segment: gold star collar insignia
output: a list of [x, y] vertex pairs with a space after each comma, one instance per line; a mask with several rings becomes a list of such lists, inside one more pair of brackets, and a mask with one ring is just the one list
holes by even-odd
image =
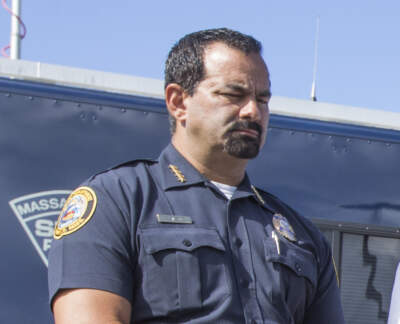
[[261, 205], [264, 205], [265, 203], [265, 202], [260, 194], [256, 188], [252, 185], [251, 186], [251, 187], [257, 198]]
[[186, 182], [186, 180], [184, 176], [180, 170], [179, 170], [177, 166], [170, 164], [168, 167], [172, 173], [176, 176], [177, 180], [182, 183]]

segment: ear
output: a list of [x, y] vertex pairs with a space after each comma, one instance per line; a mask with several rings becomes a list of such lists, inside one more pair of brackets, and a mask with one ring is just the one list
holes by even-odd
[[186, 107], [184, 104], [184, 98], [187, 96], [183, 88], [179, 85], [175, 83], [171, 83], [166, 87], [165, 92], [165, 99], [168, 111], [170, 115], [174, 117], [177, 123], [184, 123], [186, 119]]

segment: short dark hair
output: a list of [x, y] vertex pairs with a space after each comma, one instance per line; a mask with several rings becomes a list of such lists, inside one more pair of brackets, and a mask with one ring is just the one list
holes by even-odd
[[[165, 64], [165, 81], [164, 85], [165, 89], [170, 83], [175, 83], [181, 86], [190, 96], [193, 95], [197, 85], [204, 77], [204, 49], [209, 45], [216, 42], [221, 42], [232, 48], [237, 49], [247, 54], [254, 53], [261, 54], [262, 46], [260, 42], [251, 36], [226, 28], [219, 28], [217, 29], [209, 29], [187, 34], [176, 43], [171, 49]], [[176, 123], [175, 119], [170, 115], [170, 125], [171, 133], [175, 133]]]

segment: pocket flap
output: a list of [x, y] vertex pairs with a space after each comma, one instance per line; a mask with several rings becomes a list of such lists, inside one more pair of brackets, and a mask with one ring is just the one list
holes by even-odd
[[185, 251], [192, 251], [200, 247], [204, 247], [206, 246], [217, 249], [221, 251], [225, 251], [225, 248], [218, 233], [215, 229], [201, 228], [193, 228], [181, 227], [177, 228], [161, 227], [150, 228], [142, 229], [142, 235], [143, 245], [146, 253], [151, 254], [168, 249], [175, 249]]
[[291, 269], [295, 273], [299, 276], [307, 278], [315, 287], [317, 284], [317, 264], [316, 260], [314, 256], [311, 252], [292, 243], [287, 241], [286, 239], [280, 239], [280, 255], [277, 251], [276, 244], [273, 239], [270, 238], [264, 241], [266, 251], [266, 257], [268, 261], [280, 263]]

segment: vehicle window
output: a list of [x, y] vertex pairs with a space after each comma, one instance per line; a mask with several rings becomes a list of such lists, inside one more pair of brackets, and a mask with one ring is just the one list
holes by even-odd
[[348, 229], [335, 230], [332, 225], [327, 227], [317, 224], [330, 243], [331, 244], [340, 279], [340, 286], [342, 302], [346, 323], [359, 324], [386, 324], [389, 312], [391, 295], [397, 267], [400, 260], [400, 239], [392, 237], [386, 237], [379, 235], [371, 235], [371, 231], [366, 230], [364, 235], [359, 229], [353, 233]]

